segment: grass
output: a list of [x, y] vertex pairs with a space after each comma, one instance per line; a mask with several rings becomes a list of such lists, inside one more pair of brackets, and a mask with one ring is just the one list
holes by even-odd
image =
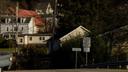
[[15, 50], [15, 48], [0, 48], [0, 52], [14, 52]]

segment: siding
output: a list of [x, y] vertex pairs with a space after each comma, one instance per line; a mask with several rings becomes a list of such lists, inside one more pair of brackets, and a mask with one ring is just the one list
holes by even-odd
[[[7, 32], [15, 32], [14, 27], [16, 27], [16, 24], [1, 24], [1, 27], [0, 30], [1, 32], [0, 32], [2, 34]], [[22, 34], [27, 34], [28, 33], [28, 24], [18, 24], [18, 32], [22, 32]], [[8, 30], [7, 30], [7, 27], [8, 27]], [[24, 29], [22, 30], [22, 28]], [[15, 26], [13, 27], [13, 26]], [[13, 30], [13, 31], [12, 30]]]
[[[18, 37], [17, 41], [19, 45], [20, 44], [46, 44], [48, 39], [52, 38], [50, 37], [52, 36], [25, 36], [21, 37]], [[19, 41], [22, 39], [22, 42]]]

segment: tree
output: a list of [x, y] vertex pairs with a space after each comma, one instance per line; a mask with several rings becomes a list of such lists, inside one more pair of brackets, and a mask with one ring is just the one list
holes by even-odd
[[[82, 25], [90, 30], [90, 31], [95, 30], [96, 33], [95, 34], [103, 33], [107, 31], [109, 31], [124, 25], [127, 25], [127, 21], [128, 9], [127, 11], [128, 5], [128, 1], [124, 0], [117, 0], [119, 1], [111, 0], [73, 0], [75, 1], [71, 0], [58, 0], [59, 5], [58, 8], [59, 25], [60, 27], [58, 31], [58, 34], [62, 36], [70, 31], [76, 27], [80, 25]], [[123, 20], [123, 24], [122, 22]]]
[[8, 48], [9, 47], [9, 43], [8, 40], [4, 39], [6, 38], [0, 37], [0, 48]]
[[17, 66], [16, 64], [17, 68], [22, 69], [35, 69], [48, 68], [49, 59], [48, 61], [47, 57], [48, 59], [48, 51], [47, 53], [48, 49], [47, 47], [43, 47], [41, 44], [41, 46], [31, 45], [27, 45], [29, 46], [25, 46], [19, 49], [21, 50], [19, 52], [16, 57]]

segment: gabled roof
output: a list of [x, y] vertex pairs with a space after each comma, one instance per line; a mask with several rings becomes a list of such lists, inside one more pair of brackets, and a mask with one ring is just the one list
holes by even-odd
[[65, 42], [63, 41], [69, 40], [74, 37], [79, 36], [85, 36], [89, 35], [90, 31], [82, 26], [80, 26], [78, 27], [72, 31], [60, 38], [60, 41]]
[[35, 19], [35, 24], [38, 26], [40, 26], [44, 24], [45, 22], [46, 21], [42, 19], [41, 16], [40, 16], [34, 11], [29, 10], [19, 9], [18, 13], [18, 17], [35, 17], [34, 21]]

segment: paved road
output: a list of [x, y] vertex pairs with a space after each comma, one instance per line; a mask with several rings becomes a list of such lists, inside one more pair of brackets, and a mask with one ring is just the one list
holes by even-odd
[[19, 71], [21, 70], [17, 71], [3, 71], [6, 72], [128, 72], [128, 70], [114, 69], [58, 69], [54, 70], [23, 70]]
[[2, 67], [9, 66], [11, 63], [11, 61], [9, 60], [11, 56], [11, 54], [4, 52], [0, 52], [0, 67]]

